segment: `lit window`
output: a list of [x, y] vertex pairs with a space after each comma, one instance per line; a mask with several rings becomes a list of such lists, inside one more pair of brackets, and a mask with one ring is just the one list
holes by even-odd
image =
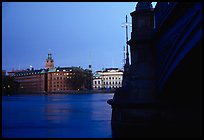
[[62, 70], [65, 71], [67, 70]]
[[58, 74], [59, 73], [55, 74], [58, 75]]
[[56, 71], [59, 72], [59, 70]]
[[69, 75], [69, 73], [66, 74]]

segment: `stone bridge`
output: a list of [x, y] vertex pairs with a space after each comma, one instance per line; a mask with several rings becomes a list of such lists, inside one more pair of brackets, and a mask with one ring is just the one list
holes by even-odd
[[196, 2], [187, 3], [179, 2], [158, 2], [154, 10], [152, 7], [151, 2], [138, 2], [135, 11], [131, 12], [132, 20], [132, 28], [131, 39], [127, 42], [130, 46], [131, 56], [131, 64], [129, 69], [128, 82], [121, 88], [116, 91], [113, 98], [107, 101], [112, 107], [112, 123], [113, 133], [115, 137], [124, 137], [133, 135], [133, 137], [201, 137], [202, 133], [202, 75], [203, 71], [202, 64], [202, 3]]

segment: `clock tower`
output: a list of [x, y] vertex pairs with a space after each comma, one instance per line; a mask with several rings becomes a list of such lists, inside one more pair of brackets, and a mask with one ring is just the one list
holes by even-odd
[[48, 53], [48, 58], [46, 60], [46, 67], [45, 65], [46, 69], [54, 69], [54, 60], [52, 58], [52, 54], [50, 53]]

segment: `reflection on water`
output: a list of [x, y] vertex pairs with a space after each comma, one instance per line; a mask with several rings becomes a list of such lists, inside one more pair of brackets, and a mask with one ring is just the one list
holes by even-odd
[[41, 138], [45, 137], [78, 138], [109, 138], [112, 136], [111, 131], [111, 107], [105, 102], [109, 99], [113, 97], [113, 94], [77, 94], [66, 95], [63, 94], [59, 95], [51, 95], [47, 96], [39, 95], [26, 95], [6, 96], [2, 96], [2, 137], [34, 137]]

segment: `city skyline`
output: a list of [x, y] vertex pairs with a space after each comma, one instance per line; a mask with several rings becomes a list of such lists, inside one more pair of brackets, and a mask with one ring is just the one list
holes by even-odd
[[[123, 48], [125, 45], [125, 29], [120, 26], [125, 22], [125, 16], [128, 15], [128, 22], [131, 22], [130, 13], [135, 10], [136, 2], [59, 2], [17, 2], [19, 3], [11, 2], [2, 2], [2, 70], [10, 71], [13, 69], [27, 69], [31, 65], [36, 69], [45, 68], [45, 61], [49, 52], [51, 52], [55, 63], [55, 67], [78, 66], [84, 68], [88, 68], [88, 65], [92, 65], [92, 70], [94, 71], [109, 67], [114, 67], [123, 68]], [[129, 27], [129, 38], [130, 40], [131, 29]], [[155, 1], [151, 4], [155, 7]]]

